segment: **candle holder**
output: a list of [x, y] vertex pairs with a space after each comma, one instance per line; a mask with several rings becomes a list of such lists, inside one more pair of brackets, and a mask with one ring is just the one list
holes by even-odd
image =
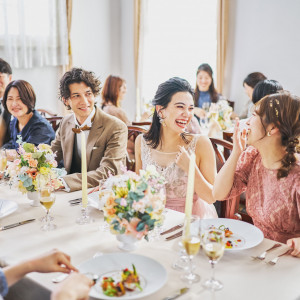
[[90, 216], [89, 215], [88, 209], [82, 205], [81, 208], [81, 216], [76, 219], [76, 223], [80, 225], [88, 224], [94, 222], [94, 219]]

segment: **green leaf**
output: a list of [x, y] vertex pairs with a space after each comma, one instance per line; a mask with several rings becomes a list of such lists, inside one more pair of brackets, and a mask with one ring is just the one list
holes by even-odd
[[141, 221], [140, 221], [137, 226], [136, 229], [138, 232], [143, 231], [145, 227], [145, 223]]
[[37, 159], [38, 159], [44, 154], [41, 152], [36, 152], [32, 154], [32, 158]]

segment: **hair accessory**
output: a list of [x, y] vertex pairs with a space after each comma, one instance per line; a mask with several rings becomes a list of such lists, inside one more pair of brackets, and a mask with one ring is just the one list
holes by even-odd
[[275, 99], [276, 104], [279, 105], [279, 100], [277, 99]]
[[270, 103], [270, 107], [273, 107], [273, 100], [271, 98]]

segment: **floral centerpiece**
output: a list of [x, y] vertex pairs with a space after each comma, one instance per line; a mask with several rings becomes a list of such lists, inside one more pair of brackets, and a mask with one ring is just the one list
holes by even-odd
[[57, 163], [55, 159], [56, 155], [57, 154], [53, 153], [50, 146], [46, 144], [41, 144], [36, 147], [34, 144], [24, 142], [23, 144], [21, 140], [19, 140], [19, 145], [18, 151], [19, 155], [7, 169], [8, 176], [15, 179], [18, 185], [18, 189], [23, 193], [32, 192], [37, 191], [37, 175], [45, 175], [45, 178], [49, 178], [49, 174], [50, 175], [54, 188], [58, 188], [60, 184], [58, 177], [66, 174], [65, 169], [57, 169]]
[[110, 231], [114, 234], [124, 234], [131, 235], [138, 239], [142, 239], [144, 237], [147, 241], [149, 231], [153, 230], [156, 225], [161, 224], [163, 218], [162, 214], [165, 204], [165, 192], [164, 188], [165, 180], [156, 170], [154, 166], [148, 166], [146, 170], [141, 170], [139, 175], [131, 171], [123, 170], [124, 174], [109, 177], [104, 184], [104, 188], [105, 188], [111, 191], [106, 198], [103, 210], [104, 210], [104, 216], [110, 227]]
[[221, 130], [225, 130], [233, 126], [230, 117], [232, 112], [232, 108], [228, 103], [226, 100], [220, 100], [216, 103], [212, 103], [210, 107], [208, 116], [211, 121], [216, 121], [219, 125], [221, 128]]

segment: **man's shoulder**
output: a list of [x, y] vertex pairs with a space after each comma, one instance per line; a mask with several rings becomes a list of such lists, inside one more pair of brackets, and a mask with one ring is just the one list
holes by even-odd
[[120, 129], [127, 129], [127, 125], [122, 121], [116, 117], [108, 114], [102, 111], [101, 109], [97, 108], [96, 114], [97, 112], [97, 121], [103, 122], [102, 123], [105, 128]]

